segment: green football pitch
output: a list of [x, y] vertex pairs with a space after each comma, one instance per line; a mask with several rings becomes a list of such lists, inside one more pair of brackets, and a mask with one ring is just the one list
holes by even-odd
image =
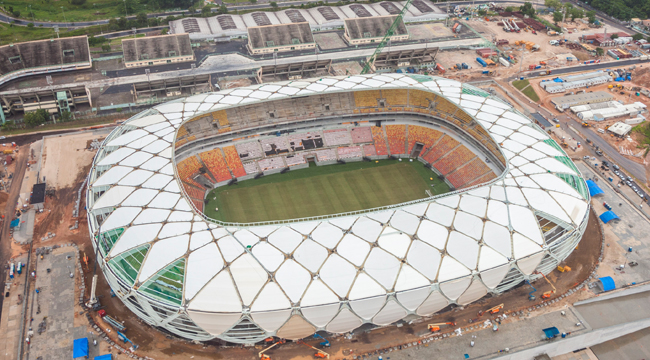
[[381, 160], [377, 162], [357, 162], [324, 166], [317, 166], [311, 163], [309, 168], [291, 171], [284, 174], [276, 174], [239, 182], [235, 185], [218, 187], [208, 194], [204, 214], [214, 219], [229, 222], [253, 222], [290, 219], [347, 212], [395, 204], [427, 197], [426, 189], [433, 195], [449, 192], [448, 186], [431, 171], [416, 161]]

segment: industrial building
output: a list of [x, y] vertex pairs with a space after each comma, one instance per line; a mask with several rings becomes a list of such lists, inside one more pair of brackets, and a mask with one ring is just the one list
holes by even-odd
[[548, 81], [544, 81], [540, 83], [541, 87], [550, 93], [558, 93], [573, 89], [602, 84], [613, 81], [612, 77], [606, 72], [600, 70], [581, 74], [558, 77]]
[[316, 47], [310, 26], [307, 22], [272, 25], [252, 27], [248, 27], [248, 50], [252, 55], [299, 50], [312, 49]]
[[[170, 22], [170, 32], [175, 34], [188, 33], [191, 39], [227, 39], [247, 36], [247, 29], [251, 27], [308, 22], [312, 31], [332, 30], [342, 28], [346, 19], [395, 15], [399, 13], [407, 1], [388, 2], [371, 3], [373, 4], [352, 4], [340, 6], [324, 6], [307, 9], [290, 9], [273, 12], [255, 12], [241, 15], [229, 14], [219, 15], [208, 18], [185, 18]], [[440, 20], [447, 17], [447, 13], [429, 2], [421, 0], [414, 0], [405, 13], [403, 19], [404, 23]]]
[[621, 122], [617, 122], [608, 128], [607, 131], [612, 133], [620, 137], [622, 137], [626, 135], [632, 130], [632, 126]]
[[372, 65], [372, 70], [379, 71], [385, 70], [392, 71], [396, 69], [411, 66], [418, 67], [435, 66], [435, 59], [439, 51], [438, 47], [429, 47], [421, 49], [389, 51], [383, 51], [377, 55]]
[[[595, 46], [602, 47], [614, 46], [616, 45], [625, 44], [632, 41], [632, 37], [628, 34], [623, 32], [615, 32], [611, 33], [600, 33], [585, 35], [581, 36], [581, 41], [585, 43], [592, 44]], [[618, 38], [614, 39], [610, 37], [617, 34]]]
[[593, 105], [584, 105], [570, 108], [575, 112], [578, 118], [585, 120], [603, 121], [612, 118], [624, 116], [635, 116], [646, 111], [646, 107], [643, 103], [637, 102], [628, 105], [624, 105], [617, 101], [612, 101]]
[[324, 76], [331, 75], [331, 71], [332, 59], [324, 59], [326, 60], [308, 61], [295, 63], [274, 65], [263, 66], [256, 72], [256, 79], [258, 83], [260, 83], [289, 80], [295, 80], [310, 77]]
[[[214, 340], [251, 345], [273, 336], [290, 340], [302, 339], [320, 331], [338, 334], [427, 317], [450, 306], [464, 306], [487, 296], [496, 296], [525, 282], [549, 273], [573, 252], [586, 229], [591, 199], [583, 177], [562, 148], [531, 120], [498, 98], [471, 85], [444, 78], [394, 73], [316, 78], [272, 84], [260, 84], [209, 94], [197, 95], [165, 103], [131, 117], [107, 136], [95, 157], [89, 173], [86, 200], [88, 228], [101, 271], [117, 297], [144, 322], [187, 339], [202, 341]], [[390, 151], [401, 148], [407, 158], [405, 139], [399, 135], [385, 139], [380, 123], [388, 121], [407, 131], [420, 127], [422, 136], [445, 136], [446, 151], [463, 147], [455, 139], [477, 149], [461, 156], [449, 156], [449, 170], [457, 171], [453, 161], [478, 163], [487, 157], [491, 158], [489, 179], [477, 178], [474, 165], [465, 169], [472, 185], [466, 189], [375, 209], [261, 223], [234, 223], [209, 219], [202, 210], [207, 167], [219, 168], [225, 178], [245, 179], [254, 177], [258, 170], [247, 167], [251, 156], [265, 160], [278, 159], [282, 171], [289, 154], [248, 149], [244, 156], [236, 147], [251, 143], [245, 137], [278, 140], [280, 131], [293, 135], [343, 127], [343, 131], [366, 130], [361, 142], [372, 143], [376, 159], [387, 159]], [[511, 161], [533, 151], [535, 163]], [[198, 152], [216, 151], [216, 156], [199, 160]]]
[[73, 85], [67, 86], [61, 86], [53, 88], [46, 88], [39, 90], [29, 89], [13, 90], [0, 92], [0, 101], [2, 109], [0, 113], [0, 117], [4, 123], [6, 117], [12, 115], [22, 112], [34, 111], [40, 109], [44, 109], [53, 114], [59, 113], [61, 111], [76, 111], [82, 105], [92, 108], [93, 106], [90, 89], [83, 85]]
[[122, 45], [124, 57], [124, 63], [127, 68], [157, 65], [181, 62], [194, 61], [195, 59], [188, 34], [174, 34], [136, 38], [130, 38], [122, 39]]
[[[361, 45], [381, 41], [397, 18], [397, 14], [393, 16], [369, 17], [354, 18], [352, 19], [346, 19], [344, 23], [344, 39], [351, 45]], [[400, 20], [395, 29], [393, 34], [389, 40], [394, 42], [407, 40], [409, 35], [403, 20]]]
[[0, 85], [17, 78], [25, 76], [91, 68], [92, 63], [87, 36], [82, 36], [32, 41], [8, 45], [0, 46]]
[[551, 101], [558, 111], [563, 111], [573, 106], [606, 102], [611, 101], [615, 99], [613, 95], [607, 92], [601, 91], [590, 93], [584, 93], [559, 97], [552, 98]]

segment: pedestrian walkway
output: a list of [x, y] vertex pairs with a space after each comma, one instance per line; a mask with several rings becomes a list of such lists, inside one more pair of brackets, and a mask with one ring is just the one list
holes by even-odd
[[[13, 279], [9, 279], [9, 272], [7, 272], [7, 277], [2, 284], [10, 284], [9, 288], [5, 286], [2, 296], [8, 291], [10, 296], [3, 299], [2, 316], [0, 320], [0, 360], [15, 360], [17, 357], [18, 343], [21, 337], [19, 331], [23, 306], [23, 295], [24, 285], [28, 276], [26, 268], [21, 275], [16, 274]], [[16, 265], [19, 261], [24, 264], [27, 260], [27, 254], [12, 260]]]

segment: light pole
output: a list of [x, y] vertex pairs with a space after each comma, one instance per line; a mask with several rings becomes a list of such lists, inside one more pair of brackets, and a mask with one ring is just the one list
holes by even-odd
[[64, 18], [65, 23], [67, 24], [67, 19], [66, 19], [63, 6], [59, 7], [62, 9], [62, 13]]
[[129, 17], [128, 16], [128, 14], [126, 4], [126, 0], [123, 0], [124, 5], [125, 9], [125, 18]]
[[31, 8], [31, 3], [29, 6], [31, 15], [32, 15], [33, 22], [35, 23], [35, 20], [33, 12]]

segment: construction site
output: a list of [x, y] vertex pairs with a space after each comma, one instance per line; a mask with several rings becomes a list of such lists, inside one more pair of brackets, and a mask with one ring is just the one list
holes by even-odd
[[[650, 339], [650, 314], [647, 310], [650, 248], [647, 198], [623, 183], [629, 178], [641, 189], [648, 189], [648, 153], [644, 138], [632, 128], [646, 121], [650, 99], [650, 74], [646, 65], [616, 66], [628, 54], [643, 62], [649, 56], [643, 45], [588, 35], [622, 30], [609, 24], [592, 25], [580, 20], [558, 24], [565, 32], [559, 35], [538, 21], [495, 9], [499, 16], [467, 17], [460, 12], [445, 22], [445, 10], [418, 0], [407, 17], [384, 3], [324, 11], [320, 9], [239, 15], [177, 20], [174, 39], [163, 37], [146, 42], [129, 40], [122, 57], [90, 62], [93, 67], [43, 75], [6, 73], [0, 93], [2, 120], [20, 123], [25, 112], [44, 108], [56, 119], [62, 111], [83, 118], [111, 114], [110, 122], [69, 133], [8, 136], [0, 139], [4, 166], [0, 171], [0, 207], [3, 211], [0, 254], [7, 267], [0, 323], [0, 360], [13, 359], [22, 354], [34, 359], [77, 354], [77, 340], [87, 338], [85, 357], [110, 354], [114, 359], [232, 358], [258, 360], [326, 358], [331, 359], [401, 359], [439, 356], [441, 352], [460, 358], [566, 358], [562, 354], [610, 360], [638, 349], [621, 338]], [[120, 299], [131, 289], [116, 290], [96, 266], [98, 250], [94, 248], [88, 218], [87, 189], [102, 186], [88, 182], [93, 160], [107, 137], [126, 120], [149, 119], [158, 104], [168, 108], [174, 131], [161, 133], [154, 123], [148, 136], [180, 138], [179, 125], [199, 112], [233, 105], [182, 107], [186, 97], [207, 98], [254, 92], [241, 87], [294, 83], [297, 88], [309, 89], [307, 80], [373, 74], [435, 75], [468, 83], [509, 105], [525, 118], [546, 120], [544, 131], [587, 182], [590, 200], [583, 235], [569, 256], [546, 274], [540, 272], [503, 293], [490, 292], [475, 302], [461, 305], [455, 301], [423, 317], [412, 313], [385, 326], [368, 323], [342, 333], [320, 330], [297, 341], [274, 335], [246, 346], [217, 338], [191, 340], [165, 329], [172, 322], [193, 331], [195, 322], [162, 306], [150, 306], [162, 320], [152, 324], [142, 320], [137, 300], [127, 305]], [[381, 32], [399, 28], [398, 34], [409, 36], [388, 42], [387, 38], [362, 31], [346, 38], [347, 14], [364, 12], [393, 20], [381, 26]], [[144, 169], [146, 161], [167, 156], [152, 150], [147, 159], [129, 158], [119, 166], [137, 166], [142, 174], [160, 169]], [[226, 134], [237, 123], [215, 117], [213, 131]], [[622, 158], [634, 163], [636, 171], [617, 170], [618, 182], [607, 162], [629, 168]], [[539, 101], [512, 85], [512, 80], [525, 80]], [[299, 32], [318, 27], [320, 31], [293, 37], [281, 32], [285, 27]], [[258, 325], [241, 321], [232, 331], [253, 332]], [[86, 42], [75, 40], [76, 54], [86, 56], [90, 50]], [[371, 38], [376, 40], [358, 50], [350, 39]], [[30, 200], [39, 187], [45, 188], [42, 205]], [[520, 150], [512, 164], [537, 156]], [[491, 127], [490, 117], [476, 117], [475, 126]], [[560, 231], [559, 225], [548, 221], [542, 231]], [[259, 39], [240, 40], [236, 37], [255, 31]], [[612, 64], [593, 70], [568, 66]], [[181, 176], [179, 169], [150, 178]], [[619, 215], [612, 222], [601, 217], [610, 210]], [[515, 121], [508, 120], [492, 127], [501, 131]], [[594, 49], [603, 45], [608, 54], [599, 58]], [[212, 43], [204, 40], [231, 37], [226, 43]], [[372, 105], [379, 109], [387, 107], [381, 98]], [[451, 84], [438, 79], [441, 91]], [[507, 184], [521, 190], [531, 185]], [[262, 32], [268, 25], [275, 28], [271, 34]], [[306, 48], [296, 50], [295, 38]], [[277, 115], [265, 111], [269, 122]], [[297, 90], [289, 96], [307, 96]], [[278, 22], [303, 25], [270, 25]], [[139, 150], [150, 144], [143, 139]], [[94, 195], [99, 199], [108, 188]], [[135, 257], [121, 261], [143, 261]], [[540, 16], [552, 22], [551, 15]]]

